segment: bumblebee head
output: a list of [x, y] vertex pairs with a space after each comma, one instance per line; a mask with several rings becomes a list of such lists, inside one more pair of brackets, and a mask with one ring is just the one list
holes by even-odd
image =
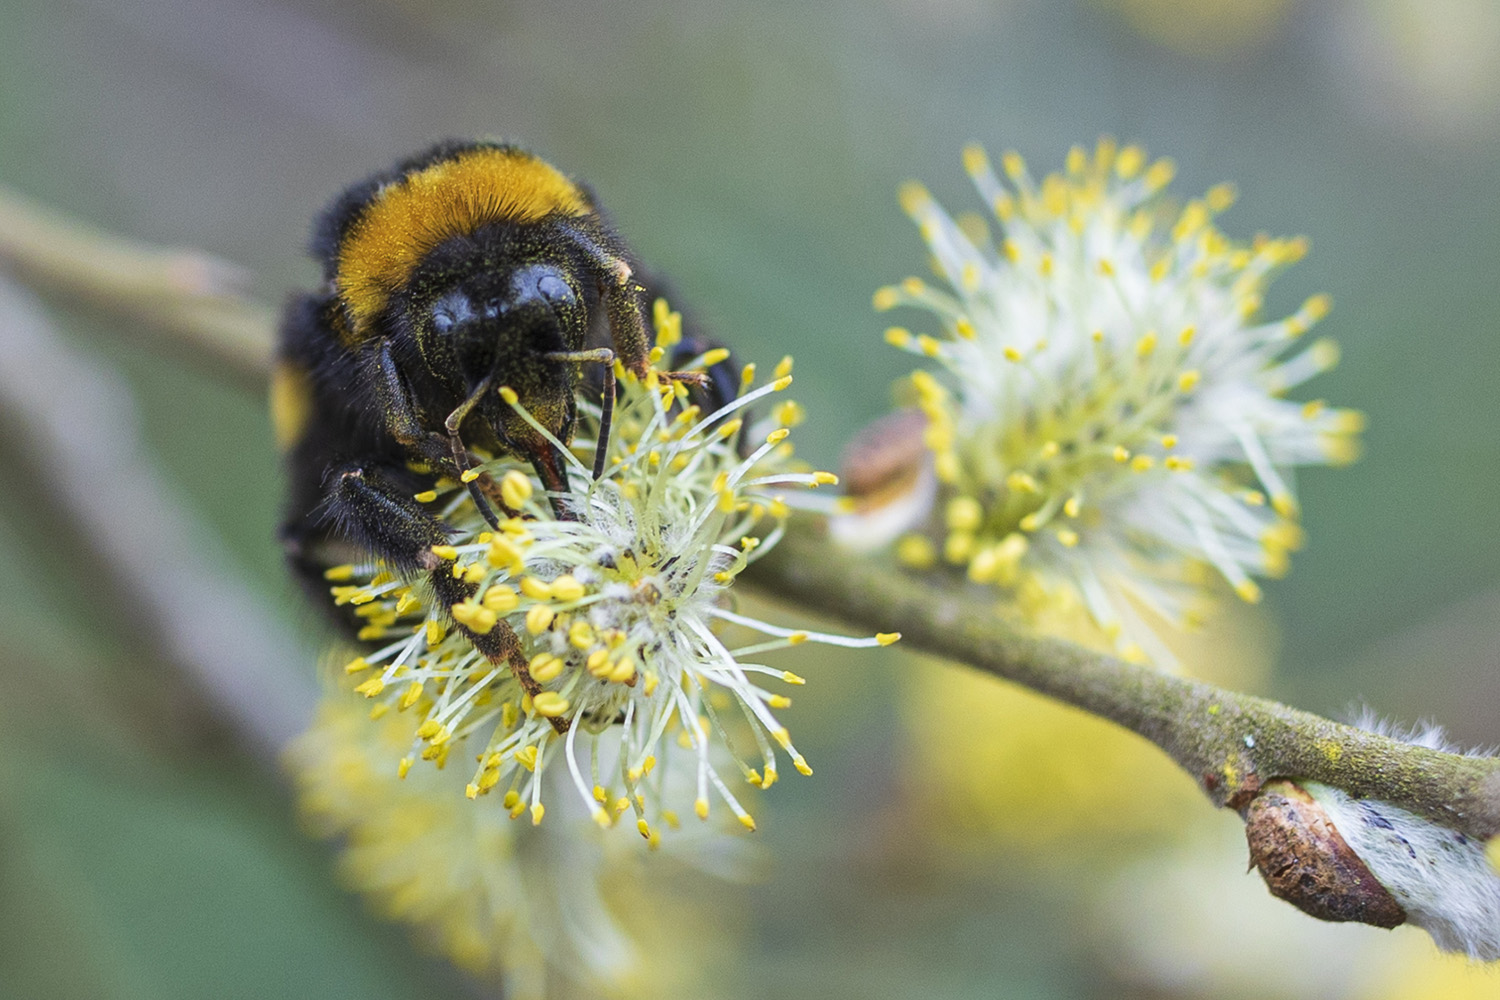
[[[508, 385], [531, 414], [553, 434], [565, 440], [571, 431], [577, 377], [576, 366], [560, 358], [583, 345], [589, 315], [580, 283], [565, 263], [544, 259], [528, 259], [509, 267], [481, 266], [435, 294], [411, 323], [422, 362], [436, 381], [447, 384], [459, 398], [466, 399], [483, 387], [495, 390]], [[534, 454], [545, 445], [533, 428], [494, 392], [488, 390], [477, 402], [471, 419], [484, 425], [508, 448]]]

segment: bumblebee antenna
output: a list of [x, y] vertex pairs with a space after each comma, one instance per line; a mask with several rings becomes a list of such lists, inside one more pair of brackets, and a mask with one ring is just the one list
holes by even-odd
[[[490, 390], [492, 383], [492, 375], [482, 380], [472, 394], [448, 415], [444, 423], [448, 436], [454, 462], [459, 471], [461, 480], [471, 467], [469, 454], [459, 435], [459, 426], [484, 394]], [[465, 484], [476, 508], [489, 526], [496, 530], [500, 529], [498, 518], [479, 487], [477, 478], [471, 478]]]
[[598, 362], [603, 364], [603, 383], [601, 393], [601, 415], [592, 471], [593, 480], [597, 481], [602, 477], [606, 461], [616, 393], [616, 380], [614, 371], [615, 353], [609, 347], [573, 352], [552, 352], [542, 355], [546, 360], [564, 362]]

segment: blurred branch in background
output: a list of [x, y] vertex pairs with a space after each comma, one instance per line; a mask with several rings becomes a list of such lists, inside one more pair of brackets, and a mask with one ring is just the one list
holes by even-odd
[[[174, 495], [142, 445], [129, 392], [118, 377], [60, 340], [37, 300], [0, 273], [0, 346], [7, 360], [0, 368], [0, 418], [40, 477], [33, 490], [63, 512], [114, 581], [129, 614], [169, 660], [191, 678], [221, 716], [268, 762], [311, 718], [317, 692], [310, 669], [315, 654], [291, 641], [256, 595], [243, 586], [211, 534]], [[158, 329], [186, 338], [200, 291], [189, 287], [170, 294], [172, 268], [194, 263], [190, 255], [148, 253], [132, 268], [125, 245], [108, 241], [94, 253], [79, 238], [70, 247], [87, 266], [74, 268], [69, 281], [57, 243], [45, 263], [21, 273], [41, 275], [50, 287], [85, 292], [97, 304], [116, 300], [122, 313], [158, 319]], [[220, 325], [201, 312], [204, 322], [198, 333], [206, 342], [224, 334], [231, 368], [249, 358], [228, 331], [252, 329], [248, 323]], [[44, 235], [36, 220], [0, 199], [0, 213], [8, 223], [23, 218], [30, 238]], [[249, 314], [253, 308], [224, 299], [222, 315]], [[9, 254], [22, 244], [7, 228], [1, 238]], [[131, 274], [139, 277], [140, 287], [131, 288]], [[248, 368], [234, 368], [248, 382]]]
[[[1155, 743], [1194, 778], [1216, 804], [1244, 810], [1269, 780], [1286, 777], [1316, 781], [1417, 814], [1471, 838], [1487, 839], [1500, 830], [1500, 760], [1441, 752], [1340, 724], [1269, 701], [1131, 665], [1062, 641], [1022, 634], [996, 619], [987, 602], [965, 594], [960, 586], [914, 577], [838, 552], [810, 525], [804, 525], [756, 567], [753, 580], [771, 594], [874, 629], [900, 629], [915, 646], [1019, 683], [1124, 725]], [[13, 315], [3, 402], [50, 474], [48, 488], [109, 557], [162, 631], [175, 660], [202, 682], [213, 701], [264, 749], [278, 744], [301, 728], [311, 710], [310, 653], [281, 647], [274, 627], [262, 624], [254, 602], [225, 581], [207, 543], [193, 536], [186, 514], [160, 505], [169, 494], [154, 483], [107, 377], [56, 343], [34, 305], [13, 291], [0, 304]], [[29, 281], [120, 315], [166, 345], [189, 348], [238, 386], [261, 387], [270, 355], [272, 310], [241, 298], [226, 267], [198, 256], [138, 246], [88, 230], [0, 195], [0, 258]], [[954, 725], [962, 725], [963, 706], [954, 706]]]

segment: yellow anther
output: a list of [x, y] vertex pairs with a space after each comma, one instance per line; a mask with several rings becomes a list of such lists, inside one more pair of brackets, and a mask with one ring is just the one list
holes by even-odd
[[467, 600], [453, 605], [451, 612], [456, 621], [478, 635], [488, 634], [496, 626], [498, 618], [495, 612], [471, 600]]
[[565, 661], [556, 655], [548, 654], [539, 654], [531, 660], [530, 671], [533, 679], [540, 683], [549, 683], [561, 675], [565, 666]]
[[1003, 356], [1009, 361], [1015, 363], [1020, 362], [1024, 356], [1017, 348], [1008, 345], [1003, 348]]
[[1123, 148], [1119, 151], [1115, 164], [1116, 173], [1122, 179], [1128, 180], [1137, 175], [1145, 164], [1145, 152], [1138, 146], [1131, 145]]
[[766, 438], [766, 443], [774, 445], [778, 444], [787, 438], [790, 432], [787, 428], [781, 427], [769, 433]]
[[1034, 532], [1041, 526], [1042, 520], [1035, 511], [1024, 516], [1019, 520], [1018, 525], [1024, 532]]
[[1060, 544], [1069, 548], [1076, 547], [1079, 542], [1079, 536], [1077, 532], [1071, 529], [1065, 528], [1057, 529], [1056, 537]]
[[773, 709], [783, 709], [791, 706], [792, 700], [787, 696], [776, 694], [772, 694], [767, 697], [766, 705]]
[[1164, 465], [1168, 470], [1175, 471], [1191, 471], [1194, 466], [1193, 458], [1176, 455], [1169, 455], [1164, 460]]
[[355, 692], [362, 695], [367, 698], [372, 698], [378, 695], [384, 690], [385, 682], [382, 677], [377, 676], [369, 679], [363, 682], [355, 687]]
[[427, 490], [414, 494], [414, 499], [420, 503], [430, 503], [436, 500], [438, 495], [437, 490]]
[[1149, 331], [1140, 337], [1135, 346], [1135, 350], [1138, 356], [1143, 358], [1149, 356], [1155, 349], [1157, 345], [1157, 336], [1154, 331]]
[[893, 286], [884, 286], [875, 292], [872, 299], [873, 308], [879, 312], [887, 311], [899, 304], [900, 299], [898, 290]]
[[801, 754], [797, 753], [792, 755], [792, 761], [795, 768], [799, 773], [805, 776], [812, 776], [813, 770]]
[[744, 365], [741, 372], [741, 385], [742, 389], [749, 386], [753, 383], [756, 373], [756, 367], [755, 363], [751, 362]]
[[553, 585], [537, 577], [527, 576], [520, 580], [520, 590], [522, 594], [535, 600], [550, 600], [554, 595]]
[[481, 474], [480, 470], [471, 468], [462, 472], [460, 476], [460, 481], [465, 484], [471, 483], [479, 478]]
[[1226, 210], [1234, 204], [1237, 194], [1234, 185], [1227, 183], [1221, 183], [1209, 189], [1204, 196], [1204, 200], [1210, 210], [1217, 214]]
[[1298, 506], [1294, 497], [1288, 493], [1277, 493], [1271, 497], [1272, 508], [1282, 517], [1292, 519], [1298, 517]]
[[508, 569], [512, 572], [518, 572], [524, 565], [521, 548], [511, 536], [503, 536], [493, 539], [490, 543], [486, 553], [486, 560], [493, 567], [499, 569]]
[[983, 509], [977, 499], [967, 496], [960, 496], [948, 501], [945, 512], [945, 522], [951, 530], [972, 532], [978, 529], [983, 519]]
[[962, 153], [962, 162], [964, 170], [972, 176], [981, 175], [989, 171], [989, 163], [987, 155], [981, 146], [972, 143], [964, 146]]
[[422, 602], [413, 592], [408, 591], [400, 595], [395, 608], [397, 616], [406, 614], [421, 607]]
[[700, 820], [707, 820], [709, 813], [709, 803], [706, 798], [700, 797], [694, 801], [694, 811]]
[[518, 402], [519, 396], [510, 386], [501, 386], [498, 392], [502, 399], [510, 406], [515, 406]]
[[1147, 170], [1143, 179], [1143, 183], [1149, 192], [1156, 192], [1166, 187], [1176, 174], [1176, 165], [1170, 158], [1162, 158], [1153, 163]]
[[790, 374], [777, 379], [771, 383], [772, 391], [778, 392], [782, 391], [792, 384], [793, 378]]
[[498, 615], [503, 615], [515, 610], [519, 604], [519, 595], [512, 587], [502, 584], [493, 584], [485, 591], [481, 602], [486, 609]]
[[778, 363], [773, 371], [773, 378], [778, 379], [785, 377], [791, 374], [793, 369], [794, 360], [791, 355], [785, 355]]
[[447, 561], [451, 561], [456, 559], [458, 554], [457, 549], [450, 545], [435, 545], [431, 547], [432, 553], [440, 559]]
[[1266, 497], [1260, 490], [1247, 489], [1241, 495], [1242, 500], [1248, 505], [1257, 507], [1264, 506], [1266, 502]]
[[536, 766], [537, 756], [538, 751], [536, 745], [528, 745], [513, 751], [513, 756], [520, 765], [530, 771], [534, 771]]
[[1043, 253], [1039, 262], [1039, 271], [1042, 276], [1047, 277], [1052, 274], [1054, 267], [1053, 257], [1051, 253]]
[[735, 418], [726, 422], [718, 428], [716, 432], [720, 439], [729, 439], [739, 432], [743, 425], [743, 420], [740, 418]]
[[1251, 580], [1247, 579], [1234, 586], [1235, 592], [1246, 603], [1255, 604], [1260, 602], [1262, 598], [1261, 588]]
[[506, 472], [501, 481], [500, 488], [502, 501], [513, 510], [519, 510], [533, 495], [533, 486], [529, 477], [516, 470], [511, 470]]
[[424, 625], [426, 642], [429, 647], [436, 647], [446, 638], [446, 627], [440, 622], [434, 619], [428, 619]]
[[399, 760], [397, 770], [398, 779], [404, 779], [409, 772], [414, 763], [414, 758], [408, 755]]
[[347, 581], [353, 578], [355, 567], [349, 563], [332, 567], [324, 571], [324, 579], [333, 582]]
[[[1010, 263], [1014, 264], [1019, 262], [1022, 256], [1022, 252], [1020, 247], [1013, 239], [1005, 239], [1002, 243], [1001, 248], [1007, 259]], [[1000, 214], [997, 207], [997, 215]]]
[[938, 357], [942, 352], [942, 346], [940, 341], [930, 335], [922, 334], [915, 338], [917, 349], [923, 354], [928, 357]]
[[1006, 485], [1010, 492], [1035, 494], [1040, 491], [1039, 485], [1035, 479], [1027, 473], [1020, 471], [1015, 471], [1006, 476]]
[[585, 587], [571, 575], [565, 574], [553, 580], [550, 586], [552, 598], [560, 602], [571, 602], [579, 600], [586, 594]]
[[1176, 447], [1178, 443], [1178, 438], [1176, 434], [1169, 433], [1162, 436], [1160, 440], [1163, 448], [1167, 449], [1171, 449]]
[[525, 619], [526, 628], [531, 635], [539, 635], [548, 630], [554, 618], [554, 612], [550, 606], [543, 604], [537, 604], [528, 609]]
[[533, 826], [539, 826], [542, 821], [545, 814], [545, 805], [539, 802], [531, 806], [530, 812]]
[[344, 671], [347, 674], [352, 674], [360, 672], [370, 667], [369, 662], [363, 657], [358, 657], [345, 664]]
[[1321, 370], [1326, 370], [1336, 366], [1340, 359], [1340, 349], [1337, 343], [1329, 339], [1324, 339], [1316, 342], [1310, 350], [1310, 355], [1315, 365]]
[[972, 533], [954, 531], [944, 539], [943, 554], [945, 560], [953, 564], [961, 564], [967, 562], [974, 552], [976, 543]]
[[753, 833], [756, 829], [756, 825], [752, 816], [746, 812], [738, 815], [739, 822], [749, 831]]
[[922, 570], [930, 568], [936, 561], [937, 554], [932, 541], [923, 535], [907, 534], [896, 543], [895, 556], [900, 564], [912, 569]]
[[799, 645], [806, 642], [810, 635], [804, 631], [795, 631], [788, 635], [786, 640], [789, 645]]
[[889, 646], [900, 640], [902, 634], [898, 632], [892, 632], [888, 633], [877, 633], [875, 637], [879, 646]]
[[902, 183], [898, 189], [898, 200], [905, 213], [915, 216], [931, 203], [931, 196], [920, 182], [909, 180]]
[[592, 627], [586, 620], [578, 619], [568, 629], [568, 639], [571, 645], [580, 650], [586, 650], [595, 644], [595, 635]]
[[815, 471], [812, 475], [813, 485], [837, 485], [839, 481], [838, 476], [833, 473], [825, 471]]
[[1020, 154], [1014, 151], [1006, 151], [1002, 156], [1001, 165], [1005, 174], [1013, 180], [1019, 180], [1025, 176], [1026, 170], [1024, 161]]
[[703, 368], [708, 368], [718, 364], [729, 359], [730, 355], [730, 351], [726, 348], [714, 348], [704, 353], [701, 363]]
[[1130, 459], [1131, 453], [1124, 446], [1116, 445], [1112, 451], [1112, 458], [1118, 463], [1125, 463]]
[[466, 785], [465, 790], [465, 796], [469, 799], [476, 799], [480, 793], [480, 789], [478, 785], [471, 782]]
[[1311, 297], [1304, 303], [1301, 312], [1309, 324], [1317, 322], [1327, 316], [1333, 306], [1331, 296], [1324, 294], [1319, 294]]
[[444, 727], [441, 723], [434, 719], [429, 718], [423, 721], [416, 729], [415, 734], [419, 739], [426, 741], [431, 741], [442, 732]]
[[1078, 518], [1081, 508], [1081, 500], [1077, 495], [1073, 495], [1066, 500], [1063, 506], [1064, 514], [1070, 518]]
[[570, 701], [556, 692], [550, 691], [542, 691], [533, 696], [533, 708], [538, 715], [549, 718], [561, 716], [567, 712], [570, 707]]
[[398, 699], [398, 709], [403, 710], [410, 709], [421, 697], [425, 688], [421, 681], [413, 681]]
[[1137, 472], [1146, 472], [1154, 467], [1155, 461], [1153, 457], [1149, 455], [1141, 454], [1134, 457], [1131, 461], [1131, 468]]
[[1115, 273], [1115, 268], [1111, 261], [1106, 258], [1098, 261], [1098, 269], [1100, 274], [1106, 277], [1112, 277]]
[[1044, 461], [1048, 461], [1058, 456], [1061, 449], [1060, 443], [1055, 440], [1049, 440], [1044, 442], [1039, 451], [1040, 458]]
[[1177, 381], [1178, 389], [1184, 393], [1190, 392], [1198, 385], [1201, 379], [1201, 373], [1197, 370], [1185, 370], [1179, 374]]

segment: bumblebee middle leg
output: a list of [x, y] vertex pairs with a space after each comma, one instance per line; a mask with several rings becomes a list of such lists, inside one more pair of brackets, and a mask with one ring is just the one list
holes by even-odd
[[[406, 576], [425, 574], [435, 600], [442, 606], [445, 617], [489, 662], [507, 665], [525, 692], [535, 698], [542, 688], [532, 676], [518, 636], [503, 620], [482, 633], [454, 619], [453, 606], [474, 596], [476, 587], [453, 573], [455, 561], [440, 557], [433, 549], [447, 542], [450, 532], [447, 526], [379, 470], [353, 465], [332, 472], [324, 515], [349, 541], [381, 556]], [[568, 725], [565, 719], [554, 718], [550, 720], [557, 732], [566, 732]]]

